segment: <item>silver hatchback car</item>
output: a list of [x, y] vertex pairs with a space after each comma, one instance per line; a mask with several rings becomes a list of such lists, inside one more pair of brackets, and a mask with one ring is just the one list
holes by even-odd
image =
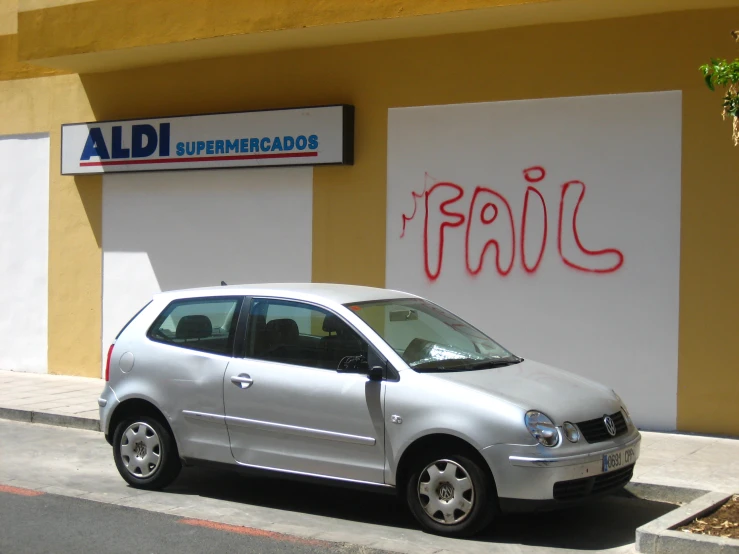
[[230, 468], [278, 472], [286, 477], [321, 478], [349, 486], [364, 485], [397, 492], [425, 530], [450, 536], [470, 536], [485, 527], [497, 513], [567, 506], [619, 490], [630, 480], [639, 454], [640, 436], [619, 396], [608, 388], [575, 375], [515, 356], [476, 328], [436, 304], [414, 295], [390, 290], [331, 284], [282, 284], [206, 288], [160, 293], [123, 328], [108, 352], [105, 389], [99, 399], [101, 423], [121, 476], [134, 487], [152, 489], [164, 488], [176, 478], [182, 466], [220, 463]]

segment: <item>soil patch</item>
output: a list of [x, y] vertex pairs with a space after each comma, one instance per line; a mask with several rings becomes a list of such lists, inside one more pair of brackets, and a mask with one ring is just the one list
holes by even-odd
[[694, 520], [688, 524], [680, 527], [677, 530], [689, 533], [699, 534], [730, 538], [739, 539], [739, 495], [735, 495], [715, 511]]

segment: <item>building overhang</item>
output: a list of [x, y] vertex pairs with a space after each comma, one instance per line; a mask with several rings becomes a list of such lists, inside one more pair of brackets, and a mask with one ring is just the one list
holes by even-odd
[[88, 73], [265, 52], [489, 30], [523, 26], [606, 19], [688, 10], [739, 7], [739, 0], [456, 0], [387, 0], [376, 2], [357, 2], [342, 0], [326, 0], [311, 3], [291, 0], [256, 0], [246, 3], [239, 0], [220, 0], [216, 3], [199, 0], [161, 0], [145, 3], [138, 0], [94, 1], [58, 0], [20, 0], [18, 18], [18, 61], [69, 72]]

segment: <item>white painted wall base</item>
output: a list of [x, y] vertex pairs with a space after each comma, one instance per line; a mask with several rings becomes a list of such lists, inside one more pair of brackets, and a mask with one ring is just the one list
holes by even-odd
[[103, 181], [103, 369], [108, 347], [120, 329], [157, 291], [219, 285], [222, 280], [230, 284], [287, 281], [310, 282], [312, 267], [312, 168], [271, 168], [187, 171], [105, 175]]
[[0, 369], [43, 373], [47, 373], [48, 353], [48, 285], [49, 181], [49, 135], [20, 135], [0, 137], [0, 307]]

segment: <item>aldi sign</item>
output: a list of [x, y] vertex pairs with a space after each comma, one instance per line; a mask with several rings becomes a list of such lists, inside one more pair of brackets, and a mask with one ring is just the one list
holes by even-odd
[[67, 124], [62, 126], [62, 175], [70, 175], [143, 171], [308, 165], [353, 164], [354, 132], [354, 107], [347, 105], [332, 106], [148, 119]]

